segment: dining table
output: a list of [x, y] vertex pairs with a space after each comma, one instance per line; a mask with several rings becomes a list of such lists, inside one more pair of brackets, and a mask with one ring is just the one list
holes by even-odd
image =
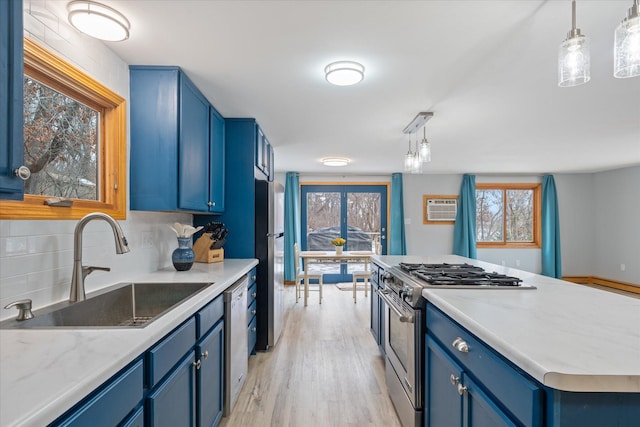
[[343, 251], [339, 253], [335, 251], [301, 251], [299, 255], [302, 261], [304, 277], [304, 306], [307, 306], [309, 290], [308, 266], [312, 264], [361, 264], [364, 266], [364, 270], [368, 270], [368, 266], [370, 259], [374, 252], [370, 251]]

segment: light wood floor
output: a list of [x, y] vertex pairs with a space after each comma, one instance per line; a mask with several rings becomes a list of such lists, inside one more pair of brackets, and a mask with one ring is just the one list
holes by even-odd
[[363, 427], [367, 426], [386, 427], [401, 427], [387, 393], [384, 377], [384, 361], [369, 330], [369, 316], [370, 298], [359, 292], [357, 305], [353, 303], [351, 291], [341, 291], [331, 285], [324, 285], [323, 304], [318, 305], [318, 292], [310, 292], [309, 306], [304, 307], [302, 299], [296, 305], [294, 286], [287, 286], [287, 300], [291, 303], [282, 334], [274, 349], [251, 356], [249, 363], [249, 373], [245, 384], [231, 415], [222, 419], [220, 427], [261, 427], [266, 426], [289, 427]]

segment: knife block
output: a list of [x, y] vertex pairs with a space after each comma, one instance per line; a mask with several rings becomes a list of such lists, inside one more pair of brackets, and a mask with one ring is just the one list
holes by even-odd
[[199, 237], [193, 245], [193, 249], [195, 257], [195, 262], [206, 263], [211, 263], [220, 262], [224, 260], [224, 248], [214, 249], [210, 249], [211, 246], [215, 241], [211, 239], [210, 234], [206, 233]]

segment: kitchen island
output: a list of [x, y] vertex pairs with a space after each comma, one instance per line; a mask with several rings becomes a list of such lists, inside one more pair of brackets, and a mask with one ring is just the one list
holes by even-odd
[[[449, 331], [470, 332], [480, 345], [485, 345], [516, 372], [537, 381], [543, 401], [545, 425], [600, 425], [596, 418], [604, 419], [616, 412], [619, 419], [631, 420], [640, 414], [640, 299], [617, 294], [546, 277], [523, 271], [456, 256], [374, 256], [371, 261], [386, 269], [403, 262], [414, 263], [467, 263], [481, 267], [488, 271], [519, 277], [525, 285], [533, 285], [537, 289], [450, 289], [423, 288], [422, 293], [429, 307], [433, 307], [452, 323]], [[457, 352], [451, 342], [442, 340], [438, 344], [449, 356], [471, 357]], [[440, 320], [427, 309], [427, 329], [430, 319]], [[484, 351], [470, 345], [469, 355], [475, 350]], [[571, 420], [579, 420], [583, 424], [570, 424]]]
[[161, 283], [210, 282], [214, 284], [182, 302], [167, 313], [142, 328], [65, 328], [43, 329], [0, 329], [0, 425], [4, 427], [15, 426], [44, 426], [54, 420], [138, 357], [151, 346], [219, 295], [258, 263], [255, 259], [238, 260], [228, 259], [221, 263], [209, 264], [195, 264], [189, 272], [178, 272], [171, 268], [132, 278], [132, 281]]

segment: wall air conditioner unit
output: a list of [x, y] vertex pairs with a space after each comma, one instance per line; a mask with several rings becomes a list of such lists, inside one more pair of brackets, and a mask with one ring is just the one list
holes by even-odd
[[423, 223], [427, 224], [431, 223], [446, 224], [454, 224], [457, 212], [457, 196], [424, 196], [423, 206], [424, 214], [424, 219]]

